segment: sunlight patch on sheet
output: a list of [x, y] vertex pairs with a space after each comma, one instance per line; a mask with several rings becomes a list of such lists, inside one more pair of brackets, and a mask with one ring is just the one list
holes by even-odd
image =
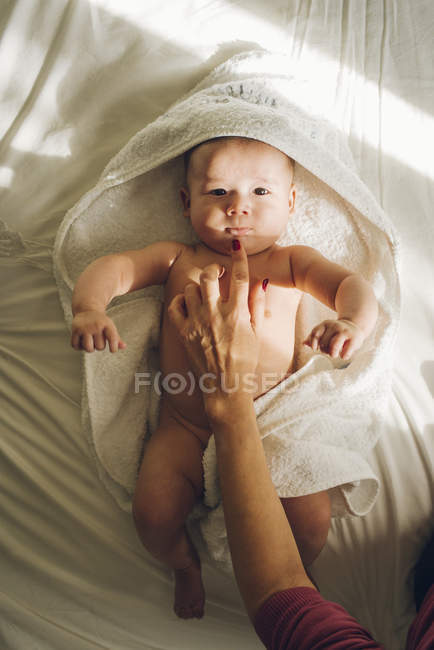
[[21, 123], [14, 136], [11, 140], [11, 144], [15, 150], [23, 152], [36, 152], [40, 155], [52, 156], [64, 158], [71, 154], [69, 141], [74, 132], [74, 127], [69, 126], [65, 127], [60, 104], [61, 99], [58, 89], [67, 75], [69, 67], [66, 62], [59, 60], [53, 68], [48, 82], [43, 87], [37, 96], [29, 114], [24, 110]]
[[[389, 156], [424, 177], [434, 179], [434, 165], [430, 148], [423, 145], [434, 132], [434, 118], [414, 104], [409, 103], [384, 86], [379, 93], [379, 85], [343, 64], [337, 77], [338, 83], [333, 87], [334, 103], [327, 118], [348, 136], [370, 146], [378, 155]], [[385, 115], [389, 116], [387, 120], [381, 117]], [[331, 67], [334, 61], [330, 61]]]
[[9, 167], [5, 166], [0, 166], [0, 187], [3, 188], [9, 188], [12, 184], [15, 174], [14, 170]]
[[73, 127], [68, 127], [60, 130], [45, 128], [44, 120], [46, 119], [46, 114], [42, 105], [33, 110], [32, 118], [24, 123], [13, 139], [12, 143], [14, 150], [22, 152], [37, 152], [38, 155], [51, 156], [59, 158], [67, 158], [71, 153], [69, 143], [74, 131]]
[[432, 142], [434, 131], [434, 118], [414, 105], [410, 104], [386, 90], [382, 94], [382, 102], [385, 114], [393, 116], [393, 119], [383, 121], [381, 126], [382, 130], [381, 147], [383, 152], [395, 158], [427, 178], [434, 180], [434, 166], [432, 152], [432, 147], [427, 143]]
[[69, 142], [73, 135], [74, 131], [73, 127], [69, 127], [64, 129], [48, 134], [41, 145], [38, 152], [42, 155], [49, 156], [53, 156], [59, 158], [67, 158], [71, 153]]

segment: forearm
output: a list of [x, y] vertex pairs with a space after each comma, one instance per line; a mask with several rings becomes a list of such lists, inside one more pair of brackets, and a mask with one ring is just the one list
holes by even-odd
[[378, 304], [374, 293], [369, 283], [364, 280], [362, 276], [354, 274], [346, 277], [340, 284], [336, 293], [335, 300], [335, 308], [339, 319], [344, 319], [349, 320], [361, 328], [366, 338], [374, 328], [378, 315]]
[[263, 449], [257, 426], [255, 413], [251, 397], [233, 398], [226, 395], [222, 401], [225, 411], [229, 415], [211, 419], [210, 423], [215, 436], [217, 459], [226, 525], [236, 579], [249, 615], [253, 619], [261, 604], [272, 594], [296, 586], [313, 586], [306, 574], [289, 524], [269, 474]]
[[121, 268], [122, 262], [120, 257], [115, 255], [109, 255], [97, 259], [88, 266], [79, 277], [73, 291], [72, 300], [72, 310], [74, 316], [77, 312], [87, 311], [104, 311], [113, 298], [122, 293], [120, 281], [122, 270]]

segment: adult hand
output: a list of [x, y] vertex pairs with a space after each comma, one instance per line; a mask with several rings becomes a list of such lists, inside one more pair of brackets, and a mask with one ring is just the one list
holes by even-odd
[[249, 293], [249, 271], [246, 251], [241, 244], [239, 250], [232, 250], [228, 299], [224, 302], [220, 292], [219, 279], [225, 270], [217, 264], [212, 264], [204, 268], [200, 276], [200, 286], [192, 283], [187, 284], [183, 293], [174, 297], [169, 307], [168, 313], [174, 324], [184, 345], [195, 375], [205, 380], [204, 402], [207, 412], [218, 402], [225, 402], [229, 396], [248, 389], [248, 377], [254, 373], [257, 366], [259, 353], [259, 339], [264, 317], [265, 297], [261, 281], [254, 284]]

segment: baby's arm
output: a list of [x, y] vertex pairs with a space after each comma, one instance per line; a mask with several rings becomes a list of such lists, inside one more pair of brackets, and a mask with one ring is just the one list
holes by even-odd
[[121, 340], [114, 322], [105, 313], [106, 308], [113, 298], [147, 286], [165, 283], [171, 266], [186, 246], [177, 242], [164, 241], [152, 244], [140, 250], [129, 250], [121, 253], [104, 256], [91, 263], [80, 275], [75, 286], [72, 298], [72, 310], [74, 317], [72, 325], [71, 346], [78, 350], [83, 349], [89, 352], [104, 349], [108, 340], [111, 353], [123, 348], [127, 345]]
[[331, 262], [314, 249], [306, 246], [290, 246], [290, 266], [293, 286], [312, 295], [326, 305], [337, 312], [338, 320], [326, 320], [315, 327], [304, 342], [315, 351], [319, 349], [333, 357], [350, 358], [356, 350], [360, 348], [363, 342], [373, 329], [378, 315], [378, 305], [373, 290], [360, 274], [354, 273], [337, 264]]

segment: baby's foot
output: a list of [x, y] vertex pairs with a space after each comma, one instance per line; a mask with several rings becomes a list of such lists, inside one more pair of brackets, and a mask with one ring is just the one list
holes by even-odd
[[174, 571], [175, 581], [175, 595], [174, 610], [178, 617], [186, 619], [191, 618], [202, 618], [204, 613], [205, 593], [201, 576], [201, 569], [199, 559], [191, 561], [193, 562], [185, 568]]

